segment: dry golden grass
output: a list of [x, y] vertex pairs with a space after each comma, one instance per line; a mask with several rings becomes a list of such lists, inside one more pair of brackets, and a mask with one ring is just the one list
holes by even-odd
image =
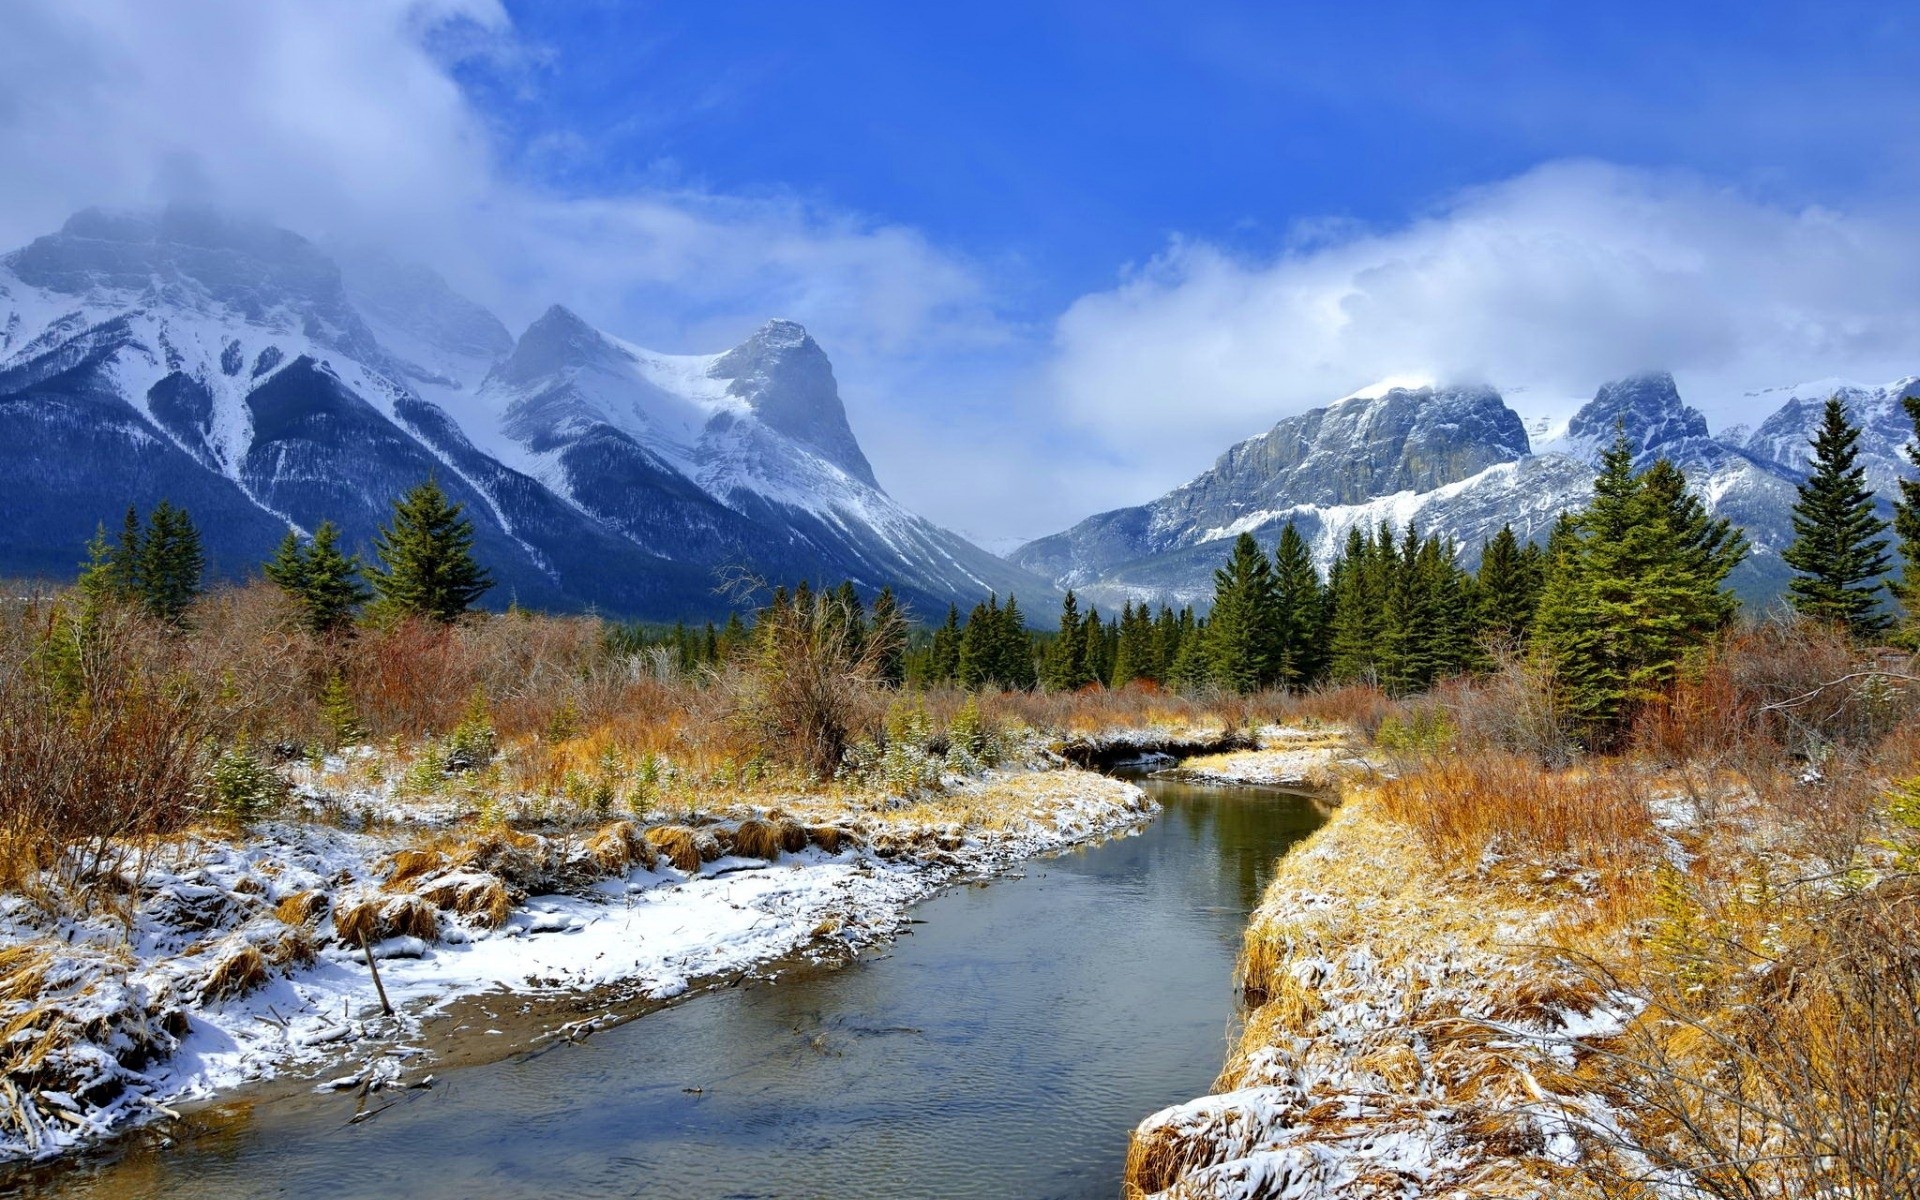
[[202, 985], [202, 999], [217, 1000], [238, 997], [264, 984], [270, 978], [267, 959], [258, 948], [250, 944], [242, 944], [233, 948], [216, 960]]
[[440, 928], [439, 915], [434, 905], [421, 896], [410, 894], [356, 895], [337, 899], [333, 912], [334, 933], [345, 945], [356, 946], [398, 936], [409, 936], [432, 942], [438, 937]]
[[644, 838], [678, 870], [687, 874], [698, 873], [704, 859], [698, 834], [691, 828], [680, 825], [666, 825], [648, 828]]
[[493, 928], [500, 926], [508, 919], [513, 909], [513, 900], [508, 888], [497, 878], [487, 874], [465, 872], [440, 876], [421, 885], [417, 893], [419, 897], [441, 909], [467, 916], [484, 927]]
[[326, 892], [319, 890], [307, 890], [289, 895], [277, 904], [274, 911], [277, 918], [289, 926], [302, 926], [312, 924], [329, 909], [330, 897]]
[[635, 868], [651, 869], [657, 861], [657, 852], [634, 822], [622, 820], [612, 822], [598, 830], [587, 839], [583, 848], [586, 854], [603, 873], [610, 876], [621, 875]]

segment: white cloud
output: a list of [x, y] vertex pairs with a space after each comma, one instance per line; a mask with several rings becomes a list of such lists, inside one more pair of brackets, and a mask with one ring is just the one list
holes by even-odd
[[516, 155], [455, 76], [461, 62], [534, 87], [547, 51], [522, 43], [498, 0], [224, 0], [172, 6], [137, 0], [27, 0], [10, 5], [0, 49], [0, 161], [8, 165], [8, 186], [0, 192], [0, 250], [23, 244], [85, 206], [144, 206], [186, 198], [262, 215], [313, 237], [336, 237], [432, 264], [516, 328], [556, 301], [621, 335], [669, 351], [721, 350], [773, 315], [802, 320], [833, 355], [857, 430], [873, 434], [878, 470], [912, 502], [952, 495], [918, 466], [990, 453], [991, 438], [946, 436], [936, 414], [941, 398], [904, 390], [939, 377], [928, 362], [1001, 344], [1008, 338], [982, 270], [911, 228], [875, 221], [792, 195], [723, 196], [684, 186], [561, 193], [509, 167], [559, 155], [590, 161], [590, 149], [566, 129], [535, 131]]
[[1154, 486], [1180, 482], [1231, 441], [1389, 374], [1494, 382], [1523, 410], [1590, 395], [1603, 380], [1649, 367], [1674, 370], [1687, 397], [1720, 422], [1755, 418], [1747, 389], [1835, 375], [1881, 381], [1920, 370], [1920, 233], [1911, 222], [1772, 204], [1689, 177], [1588, 162], [1560, 162], [1463, 194], [1426, 217], [1387, 232], [1323, 226], [1315, 239], [1262, 262], [1236, 257], [1204, 242], [1180, 239], [1113, 289], [1081, 298], [1057, 322], [1051, 380], [1066, 418], [1152, 450], [1135, 457]]

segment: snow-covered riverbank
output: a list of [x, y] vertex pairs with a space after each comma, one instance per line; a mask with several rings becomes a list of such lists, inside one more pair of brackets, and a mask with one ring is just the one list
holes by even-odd
[[1414, 1197], [1549, 1197], [1574, 1155], [1580, 1132], [1615, 1127], [1612, 1113], [1577, 1074], [1587, 1041], [1617, 1034], [1634, 1013], [1633, 1000], [1609, 994], [1539, 951], [1568, 910], [1588, 903], [1575, 888], [1564, 902], [1544, 902], [1440, 871], [1364, 793], [1347, 798], [1324, 829], [1288, 854], [1250, 922], [1240, 973], [1251, 1008], [1241, 1041], [1209, 1095], [1154, 1113], [1136, 1128], [1128, 1170], [1128, 1196], [1191, 1200], [1304, 1200], [1327, 1196], [1405, 1200]]
[[[460, 999], [498, 992], [534, 996], [599, 992], [633, 1001], [670, 998], [702, 983], [798, 954], [830, 958], [894, 935], [910, 905], [949, 883], [1143, 822], [1154, 805], [1133, 785], [1080, 770], [992, 773], [916, 803], [878, 804], [856, 813], [844, 801], [747, 814], [705, 825], [644, 827], [625, 820], [575, 834], [352, 832], [321, 824], [267, 824], [236, 840], [201, 836], [171, 846], [145, 869], [130, 923], [103, 915], [50, 922], [20, 897], [0, 901], [0, 1012], [14, 1060], [35, 1082], [0, 1095], [0, 1158], [48, 1157], [249, 1080], [294, 1073], [358, 1088], [422, 1080], [431, 1062], [420, 1046], [433, 1018]], [[385, 1018], [359, 940], [365, 932], [397, 1018]]]

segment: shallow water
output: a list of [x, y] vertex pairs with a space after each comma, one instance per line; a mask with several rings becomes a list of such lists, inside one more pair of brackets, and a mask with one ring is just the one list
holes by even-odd
[[1323, 821], [1314, 798], [1266, 789], [1229, 789], [1146, 781], [1166, 810], [1141, 832], [1030, 863], [1014, 877], [956, 889], [918, 906], [910, 934], [842, 969], [807, 971], [709, 993], [591, 1037], [498, 1062], [446, 1071], [434, 1090], [403, 1093], [374, 1118], [352, 1126], [353, 1099], [299, 1093], [220, 1106], [175, 1127], [178, 1144], [161, 1149], [137, 1140], [116, 1154], [15, 1183], [38, 1196], [127, 1198], [394, 1195], [430, 1200], [475, 1197], [1116, 1197], [1130, 1128], [1147, 1113], [1205, 1092], [1223, 1060], [1235, 1018], [1230, 974], [1246, 918], [1280, 853]]

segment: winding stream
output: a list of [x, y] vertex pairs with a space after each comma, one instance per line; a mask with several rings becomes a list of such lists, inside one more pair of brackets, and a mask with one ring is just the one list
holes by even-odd
[[1140, 832], [1030, 863], [1007, 879], [954, 889], [918, 907], [910, 934], [842, 969], [802, 971], [703, 995], [578, 1042], [442, 1073], [434, 1090], [402, 1093], [373, 1119], [349, 1126], [353, 1099], [281, 1091], [203, 1109], [159, 1136], [134, 1137], [116, 1151], [13, 1183], [34, 1195], [77, 1198], [406, 1196], [423, 1200], [481, 1197], [1116, 1197], [1130, 1128], [1151, 1111], [1205, 1092], [1224, 1057], [1235, 1016], [1230, 977], [1245, 920], [1280, 853], [1324, 820], [1315, 798], [1267, 789], [1225, 789], [1147, 780], [1166, 810]]

